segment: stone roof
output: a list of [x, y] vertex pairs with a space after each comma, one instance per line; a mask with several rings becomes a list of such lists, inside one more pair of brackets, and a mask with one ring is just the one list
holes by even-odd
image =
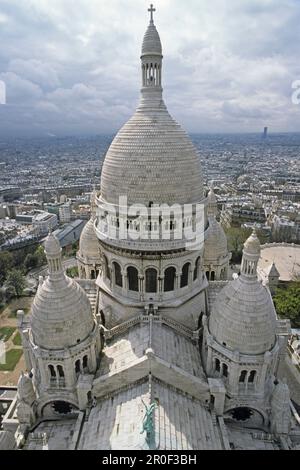
[[210, 332], [219, 344], [225, 343], [228, 348], [232, 350], [236, 350], [243, 354], [259, 354], [271, 349], [274, 345], [275, 341], [276, 315], [270, 294], [267, 288], [259, 282], [251, 282], [244, 280], [240, 275], [238, 278], [228, 283], [217, 296], [213, 305], [209, 321], [209, 326]]
[[162, 53], [162, 47], [160, 38], [156, 28], [153, 22], [150, 22], [143, 39], [142, 48], [142, 55], [161, 55]]
[[30, 322], [33, 338], [36, 345], [46, 349], [61, 349], [73, 346], [87, 338], [94, 328], [94, 321], [89, 300], [85, 292], [76, 282], [65, 275], [61, 263], [61, 249], [58, 241], [51, 233], [45, 243], [45, 249], [49, 265], [49, 275], [45, 281], [39, 285], [37, 292], [32, 305]]
[[59, 256], [61, 252], [61, 247], [59, 242], [56, 236], [54, 236], [51, 232], [46, 239], [44, 245], [45, 252], [46, 252], [51, 256]]
[[82, 231], [79, 243], [79, 253], [81, 257], [89, 261], [93, 261], [100, 262], [100, 256], [99, 243], [94, 228], [94, 220], [92, 217], [87, 223]]
[[216, 221], [214, 217], [209, 217], [209, 227], [206, 234], [204, 246], [204, 263], [208, 264], [212, 263], [216, 261], [220, 258], [228, 256], [228, 251], [227, 238], [223, 229], [221, 225]]
[[200, 378], [206, 382], [206, 379], [201, 364], [201, 360], [199, 352], [196, 346], [188, 339], [177, 333], [171, 328], [163, 324], [153, 322], [150, 334], [150, 329], [148, 324], [144, 323], [131, 328], [121, 338], [117, 338], [109, 343], [104, 349], [100, 367], [98, 374], [100, 376], [113, 372], [117, 372], [129, 366], [142, 357], [146, 352], [148, 347], [151, 346], [154, 355], [171, 364], [196, 377]]
[[258, 238], [255, 229], [252, 234], [250, 236], [245, 242], [244, 245], [244, 252], [250, 255], [259, 255], [260, 253], [260, 242]]
[[89, 300], [85, 292], [74, 280], [64, 276], [61, 280], [57, 281], [52, 280], [48, 277], [44, 283], [39, 287], [32, 305], [31, 328], [35, 344], [43, 348], [50, 349], [61, 349], [73, 346], [87, 338], [94, 328], [94, 323]]
[[213, 450], [222, 449], [222, 445], [218, 426], [214, 424], [212, 415], [200, 402], [172, 387], [168, 386], [163, 382], [153, 379], [150, 392], [148, 378], [144, 382], [135, 384], [131, 387], [122, 390], [109, 397], [99, 401], [96, 407], [92, 409], [88, 420], [84, 425], [79, 449], [93, 450], [124, 449], [134, 449], [139, 450], [148, 448], [145, 444], [145, 434], [141, 434], [143, 419], [145, 412], [142, 400], [147, 404], [157, 398], [159, 403], [154, 413], [155, 446], [161, 450], [170, 450], [209, 449]]
[[113, 141], [106, 155], [103, 165], [101, 179], [101, 197], [109, 203], [118, 204], [120, 192], [127, 196], [129, 204], [140, 203], [148, 207], [150, 201], [154, 203], [181, 204], [186, 204], [194, 202], [200, 202], [203, 198], [202, 174], [198, 155], [188, 136], [169, 114], [163, 102], [152, 108], [140, 108], [119, 132]]

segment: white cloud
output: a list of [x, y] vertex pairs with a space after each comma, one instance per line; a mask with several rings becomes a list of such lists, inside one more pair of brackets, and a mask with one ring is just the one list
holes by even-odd
[[[136, 104], [140, 82], [139, 56], [142, 39], [148, 20], [148, 0], [77, 0], [75, 4], [73, 0], [2, 0], [0, 4], [0, 61], [1, 79], [7, 81], [8, 100], [11, 105], [9, 125], [0, 122], [0, 133], [14, 132], [14, 116], [18, 131], [22, 128], [22, 115], [24, 132], [30, 132], [29, 114], [43, 125], [49, 133], [115, 131], [131, 114]], [[292, 82], [300, 77], [298, 58], [300, 54], [300, 2], [296, 0], [210, 0], [183, 2], [179, 0], [156, 0], [155, 21], [163, 42], [165, 99], [171, 112], [190, 131], [258, 131], [265, 123], [272, 129], [281, 131], [298, 130], [300, 107], [292, 104]]]

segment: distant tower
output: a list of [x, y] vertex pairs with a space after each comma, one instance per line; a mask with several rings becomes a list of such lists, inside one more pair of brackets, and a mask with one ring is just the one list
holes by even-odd
[[268, 127], [264, 127], [263, 138], [264, 139], [266, 139], [268, 135]]

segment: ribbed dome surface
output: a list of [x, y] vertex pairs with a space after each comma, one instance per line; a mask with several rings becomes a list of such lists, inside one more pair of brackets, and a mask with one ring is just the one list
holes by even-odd
[[244, 245], [244, 249], [248, 254], [259, 255], [260, 253], [260, 242], [257, 236], [255, 230], [246, 241]]
[[57, 238], [55, 237], [50, 233], [46, 240], [44, 244], [45, 251], [51, 256], [57, 256], [59, 255], [61, 251], [61, 247]]
[[238, 351], [244, 354], [261, 354], [271, 349], [275, 342], [276, 315], [270, 295], [267, 289], [262, 284], [257, 281], [246, 281], [241, 276], [226, 285], [218, 295], [213, 305], [211, 315], [209, 321], [209, 328], [210, 332], [219, 344], [225, 344], [227, 348]]
[[223, 229], [219, 223], [213, 218], [209, 218], [209, 227], [207, 231], [207, 237], [205, 238], [204, 251], [204, 261], [207, 265], [211, 262], [216, 261], [221, 257], [227, 257], [228, 253], [227, 239]]
[[99, 260], [100, 256], [99, 247], [99, 243], [95, 232], [94, 225], [94, 220], [90, 219], [85, 226], [81, 234], [79, 245], [79, 252], [82, 257], [86, 259], [93, 260]]
[[73, 280], [65, 276], [56, 280], [48, 278], [38, 289], [32, 307], [31, 324], [31, 328], [35, 344], [46, 349], [61, 349], [75, 345], [79, 342], [87, 338], [94, 328], [94, 323], [90, 303], [86, 294], [82, 288]]
[[146, 54], [148, 55], [157, 54], [161, 55], [162, 53], [162, 47], [159, 35], [155, 26], [153, 23], [150, 23], [145, 33], [142, 45], [142, 55]]
[[120, 194], [126, 195], [129, 204], [138, 203], [148, 206], [149, 202], [172, 204], [176, 203], [180, 204], [203, 201], [203, 186], [202, 175], [199, 158], [194, 147], [186, 133], [170, 116], [162, 100], [159, 105], [140, 106], [133, 116], [118, 133], [111, 145], [106, 155], [102, 170], [101, 183], [101, 196], [107, 203], [118, 204]]

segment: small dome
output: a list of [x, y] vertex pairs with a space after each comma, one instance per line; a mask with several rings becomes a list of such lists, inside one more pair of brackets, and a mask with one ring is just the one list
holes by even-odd
[[228, 256], [228, 250], [227, 239], [224, 231], [221, 225], [213, 218], [209, 218], [209, 226], [205, 240], [204, 247], [204, 264], [209, 264], [216, 261], [220, 258]]
[[156, 28], [152, 21], [150, 23], [144, 36], [143, 42], [142, 45], [142, 56], [145, 55], [162, 55], [162, 47], [160, 38]]
[[217, 199], [214, 191], [212, 187], [211, 187], [209, 191], [207, 196], [208, 200], [208, 204], [217, 204]]
[[220, 345], [225, 345], [229, 349], [238, 351], [243, 354], [261, 354], [271, 349], [275, 344], [276, 315], [272, 300], [267, 288], [256, 280], [252, 281], [247, 281], [241, 276], [228, 283], [217, 296], [213, 305], [209, 321], [209, 331]]
[[213, 188], [211, 187], [208, 193], [207, 198], [207, 216], [210, 217], [217, 217], [218, 213], [217, 199], [215, 194]]
[[255, 255], [260, 255], [260, 242], [258, 238], [255, 229], [252, 234], [250, 236], [246, 241], [244, 245], [244, 251], [246, 254]]
[[84, 290], [73, 280], [63, 274], [59, 279], [53, 279], [49, 276], [46, 280], [38, 289], [32, 305], [31, 323], [31, 327], [34, 343], [42, 348], [52, 350], [62, 349], [73, 346], [87, 338], [94, 328], [94, 321], [89, 300]]
[[89, 260], [100, 262], [100, 258], [99, 243], [95, 232], [94, 225], [94, 220], [90, 219], [85, 226], [81, 234], [79, 245], [79, 253], [82, 258]]
[[47, 255], [54, 256], [58, 256], [61, 252], [61, 247], [59, 242], [57, 238], [51, 233], [50, 232], [46, 239], [44, 244], [44, 248]]
[[18, 382], [18, 396], [19, 400], [29, 404], [30, 405], [35, 401], [36, 397], [34, 390], [32, 381], [28, 375], [22, 372]]

